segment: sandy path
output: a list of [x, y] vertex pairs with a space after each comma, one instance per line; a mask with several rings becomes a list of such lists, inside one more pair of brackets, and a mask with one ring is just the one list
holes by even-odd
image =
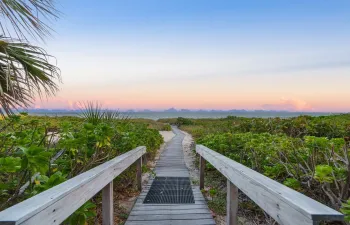
[[186, 132], [181, 130], [181, 132], [185, 135], [184, 139], [182, 143], [185, 162], [190, 174], [190, 178], [193, 184], [194, 184], [198, 185], [199, 181], [199, 169], [194, 165], [196, 155], [195, 154], [194, 147], [195, 149], [194, 141], [191, 135]]
[[162, 136], [165, 143], [169, 142], [175, 135], [173, 132], [174, 131], [159, 131], [159, 132]]

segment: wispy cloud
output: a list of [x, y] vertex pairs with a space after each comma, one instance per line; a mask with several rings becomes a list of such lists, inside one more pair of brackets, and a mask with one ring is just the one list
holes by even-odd
[[333, 62], [319, 62], [311, 63], [299, 64], [283, 66], [272, 68], [264, 68], [252, 70], [241, 71], [240, 73], [243, 74], [257, 74], [278, 73], [299, 72], [311, 70], [334, 69], [343, 68], [349, 68], [350, 66], [350, 61], [335, 61]]
[[[223, 76], [242, 75], [252, 75], [275, 74], [288, 73], [295, 72], [312, 71], [316, 70], [333, 69], [350, 68], [350, 61], [334, 61], [332, 62], [323, 62], [305, 63], [293, 64], [281, 66], [270, 67], [250, 69], [235, 71], [230, 72], [232, 73], [226, 73], [222, 74]], [[214, 74], [210, 74], [211, 77]], [[215, 75], [219, 75], [221, 74], [217, 74]]]
[[[156, 80], [164, 82], [177, 81], [181, 79], [184, 80], [212, 79], [246, 76], [271, 75], [277, 75], [281, 76], [285, 73], [302, 72], [315, 71], [319, 71], [331, 69], [343, 69], [350, 68], [350, 61], [340, 61], [326, 62], [315, 62], [284, 65], [266, 66], [258, 66], [253, 69], [236, 69], [236, 65], [229, 68], [217, 68], [217, 70], [208, 72], [209, 71], [201, 70], [204, 72], [195, 71], [191, 72], [187, 70], [182, 71], [178, 71], [168, 72], [166, 73], [173, 73], [173, 76], [166, 75], [162, 76], [157, 76]], [[146, 76], [144, 77], [139, 77], [136, 82], [152, 82], [155, 81]], [[252, 67], [254, 67], [255, 63], [252, 63]], [[272, 64], [271, 62], [267, 64]]]

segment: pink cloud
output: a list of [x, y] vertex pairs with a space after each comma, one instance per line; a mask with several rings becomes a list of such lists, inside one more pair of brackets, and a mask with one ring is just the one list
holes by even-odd
[[281, 98], [279, 102], [275, 104], [266, 104], [262, 105], [263, 110], [275, 110], [294, 111], [312, 111], [314, 110], [312, 106], [308, 103], [302, 100], [296, 99], [291, 99]]
[[[87, 100], [77, 101], [68, 100], [61, 97], [56, 96], [48, 99], [36, 99], [36, 100], [32, 106], [32, 108], [39, 109], [41, 108], [46, 109], [62, 109], [75, 110], [83, 108], [85, 102], [86, 104]], [[91, 100], [95, 103], [96, 102], [100, 104], [102, 108], [115, 109], [119, 109], [115, 107], [116, 103], [112, 101], [108, 101], [104, 100], [103, 101], [95, 100], [97, 101]]]
[[44, 99], [36, 99], [32, 107], [35, 108], [56, 109], [77, 109], [77, 103], [73, 101], [67, 100], [63, 98], [59, 97], [52, 97], [54, 98]]

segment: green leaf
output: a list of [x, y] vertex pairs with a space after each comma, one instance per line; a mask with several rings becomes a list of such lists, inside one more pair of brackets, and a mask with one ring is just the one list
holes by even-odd
[[65, 181], [66, 181], [66, 177], [61, 174], [63, 173], [59, 172], [57, 172], [55, 173], [49, 177], [43, 175], [39, 176], [36, 180], [39, 182], [34, 187], [35, 192], [33, 193], [36, 194], [45, 191]]
[[333, 170], [331, 166], [327, 165], [317, 165], [315, 169], [315, 173], [314, 178], [321, 183], [332, 183], [334, 179], [332, 175]]
[[282, 183], [285, 185], [288, 187], [289, 187], [295, 190], [300, 190], [301, 186], [300, 182], [294, 178], [288, 178]]
[[342, 206], [340, 210], [345, 216], [345, 218], [344, 216], [346, 222], [350, 222], [350, 199], [348, 200], [347, 201], [347, 202], [342, 204]]
[[0, 170], [1, 172], [12, 173], [19, 171], [21, 168], [21, 159], [18, 157], [6, 157], [4, 158], [0, 158]]
[[85, 225], [85, 224], [88, 220], [93, 218], [96, 217], [96, 213], [95, 210], [96, 206], [97, 205], [93, 204], [90, 200], [83, 205], [68, 218], [69, 224], [72, 225]]
[[49, 167], [49, 162], [51, 154], [51, 153], [44, 150], [46, 149], [42, 147], [32, 146], [28, 148], [22, 147], [20, 147], [20, 148], [24, 154], [24, 160], [28, 161], [22, 164], [23, 168], [22, 169], [26, 168], [33, 172], [33, 173], [38, 172], [45, 174]]

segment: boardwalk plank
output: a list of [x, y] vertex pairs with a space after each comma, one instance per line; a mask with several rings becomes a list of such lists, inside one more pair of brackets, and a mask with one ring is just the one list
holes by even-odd
[[201, 214], [191, 213], [189, 214], [152, 214], [142, 215], [144, 214], [138, 215], [130, 215], [129, 218], [130, 221], [146, 221], [165, 220], [192, 220], [197, 219], [195, 220], [202, 219], [210, 219], [213, 217], [209, 214], [207, 213]]
[[[149, 180], [148, 184], [144, 186], [142, 192], [136, 201], [125, 225], [159, 225], [214, 225], [215, 222], [203, 196], [198, 186], [192, 186], [192, 190], [195, 202], [190, 204], [143, 204], [144, 199], [145, 199], [154, 179], [153, 178]], [[176, 135], [168, 144], [166, 148], [161, 155], [154, 171], [158, 177], [164, 176], [165, 177], [189, 177], [189, 173], [185, 163], [182, 148], [182, 143], [184, 136], [177, 128], [173, 128], [173, 131]]]
[[212, 219], [200, 219], [198, 220], [167, 220], [149, 221], [128, 221], [124, 224], [127, 225], [215, 225], [215, 221]]
[[174, 215], [181, 214], [179, 215], [192, 214], [208, 214], [208, 209], [194, 209], [188, 210], [189, 209], [178, 210], [180, 209], [175, 210], [169, 209], [171, 210], [165, 210], [149, 211], [134, 211], [134, 210], [129, 214], [132, 215], [147, 215], [151, 214], [162, 215]]
[[183, 205], [149, 205], [141, 204], [139, 205], [135, 205], [133, 209], [133, 211], [144, 211], [148, 210], [152, 211], [165, 210], [184, 210], [201, 209], [207, 209], [209, 208], [205, 205], [197, 205], [193, 204]]

